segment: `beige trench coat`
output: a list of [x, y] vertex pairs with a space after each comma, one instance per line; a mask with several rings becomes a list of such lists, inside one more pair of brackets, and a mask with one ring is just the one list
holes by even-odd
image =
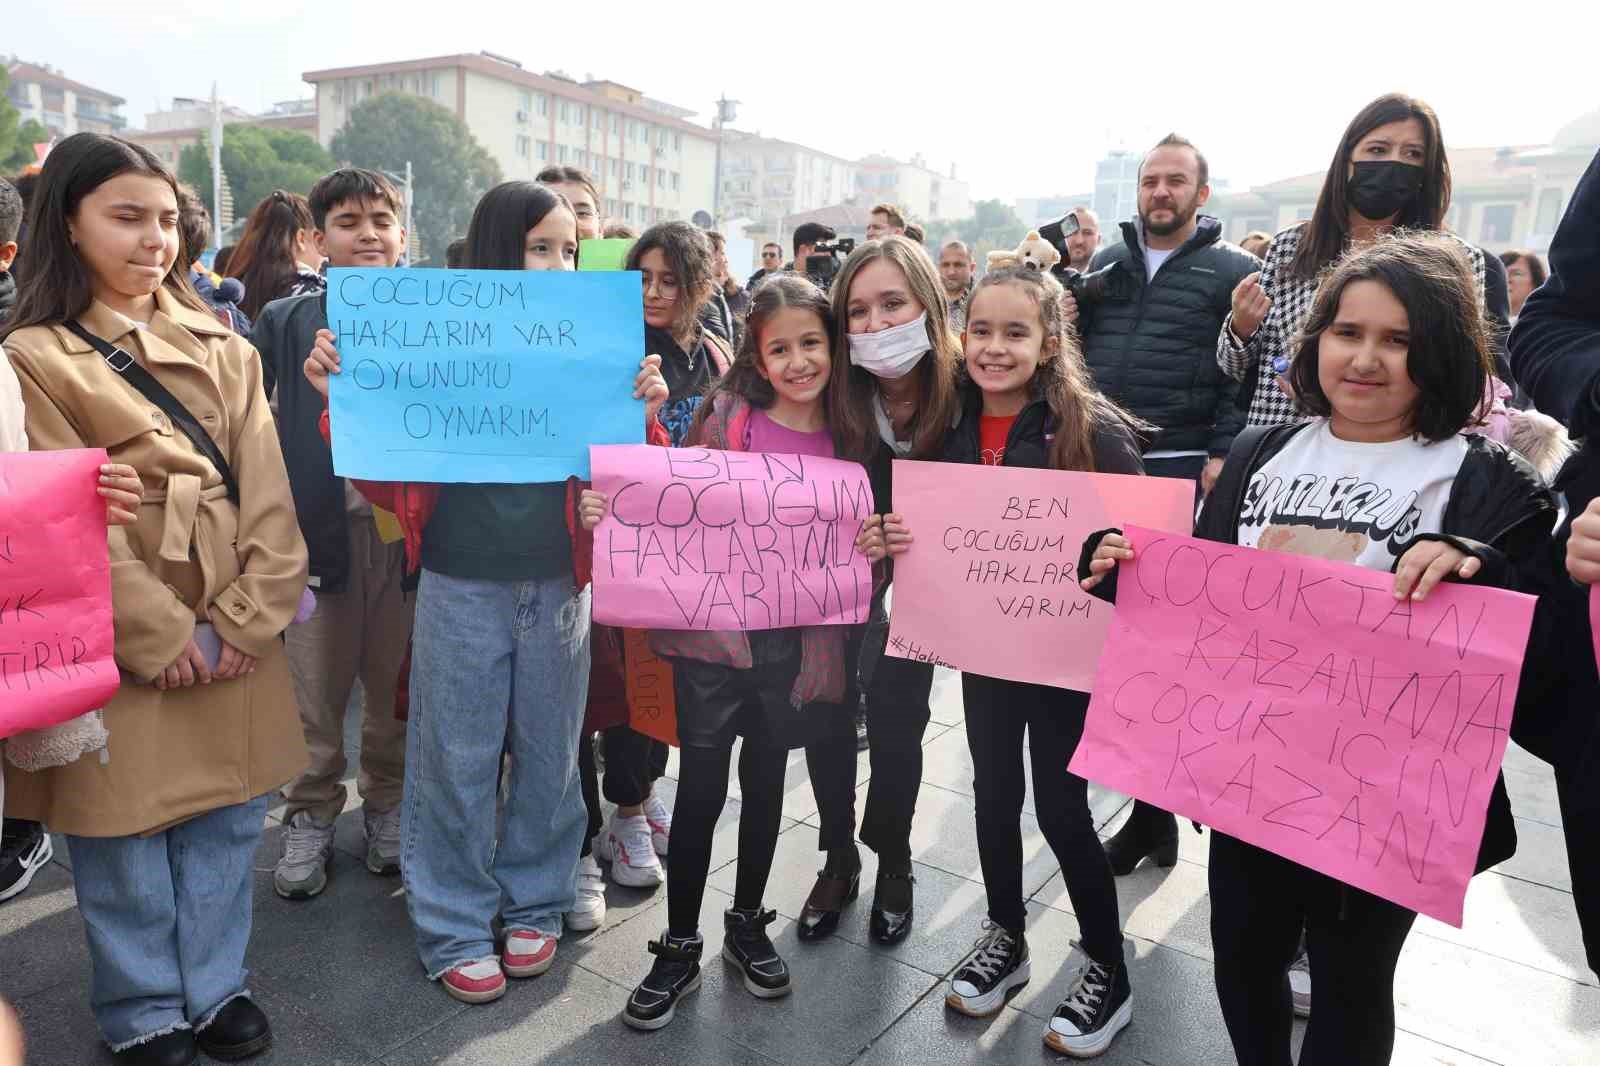
[[[29, 444], [35, 450], [104, 446], [113, 461], [135, 466], [145, 486], [138, 524], [109, 529], [116, 658], [123, 685], [104, 713], [111, 740], [106, 761], [92, 756], [35, 774], [13, 770], [6, 777], [7, 815], [42, 820], [55, 830], [81, 836], [120, 836], [152, 832], [204, 812], [255, 798], [282, 785], [305, 767], [306, 751], [280, 636], [291, 621], [306, 583], [308, 562], [255, 350], [208, 313], [187, 308], [163, 288], [149, 329], [136, 329], [98, 301], [78, 320], [91, 332], [129, 351], [181, 401], [216, 441], [240, 484], [241, 504], [230, 502], [220, 474], [158, 408], [112, 371], [97, 352], [61, 327], [33, 327], [10, 334], [4, 347], [21, 383]], [[210, 621], [224, 640], [260, 661], [245, 678], [159, 692], [150, 684], [190, 641], [197, 621]]]

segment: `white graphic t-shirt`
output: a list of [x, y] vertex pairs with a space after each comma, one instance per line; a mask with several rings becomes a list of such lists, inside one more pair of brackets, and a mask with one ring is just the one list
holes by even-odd
[[1383, 443], [1362, 443], [1340, 440], [1332, 434], [1328, 420], [1319, 419], [1297, 433], [1287, 445], [1253, 474], [1246, 488], [1238, 526], [1239, 545], [1353, 563], [1388, 572], [1410, 540], [1420, 533], [1438, 533], [1454, 480], [1467, 453], [1467, 441], [1461, 434], [1437, 443], [1424, 443], [1412, 438]]

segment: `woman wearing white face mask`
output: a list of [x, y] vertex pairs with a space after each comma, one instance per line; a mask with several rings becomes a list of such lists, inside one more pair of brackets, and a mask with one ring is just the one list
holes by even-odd
[[[849, 372], [830, 389], [829, 416], [837, 456], [865, 464], [873, 486], [876, 514], [891, 512], [890, 466], [894, 458], [937, 459], [942, 453], [943, 439], [959, 411], [954, 372], [960, 359], [960, 341], [947, 329], [948, 313], [937, 269], [922, 247], [900, 236], [863, 243], [844, 263], [832, 288], [836, 351], [849, 350]], [[865, 696], [872, 770], [859, 838], [879, 856], [870, 932], [878, 943], [897, 944], [908, 935], [913, 920], [910, 829], [922, 771], [922, 737], [929, 718], [933, 666], [885, 655], [887, 616], [881, 596], [875, 603], [860, 659], [859, 679]], [[807, 759], [822, 824], [819, 847], [827, 857], [798, 923], [798, 938], [807, 942], [825, 937], [837, 927], [843, 906], [856, 897], [862, 863], [854, 842], [856, 752], [853, 730], [808, 744]]]

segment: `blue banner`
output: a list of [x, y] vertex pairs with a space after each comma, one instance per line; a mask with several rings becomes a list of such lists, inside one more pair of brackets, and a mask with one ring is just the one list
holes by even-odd
[[644, 442], [643, 403], [632, 398], [633, 382], [644, 353], [642, 295], [638, 273], [336, 268], [328, 271], [327, 313], [343, 372], [331, 378], [330, 407], [334, 468], [340, 476], [383, 481], [502, 483], [550, 482], [589, 475], [589, 445]]

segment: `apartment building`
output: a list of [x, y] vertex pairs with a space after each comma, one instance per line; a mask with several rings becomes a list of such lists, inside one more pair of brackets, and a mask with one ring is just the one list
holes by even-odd
[[669, 219], [690, 219], [699, 211], [713, 211], [716, 156], [716, 133], [687, 120], [693, 111], [646, 97], [641, 91], [610, 80], [578, 79], [559, 71], [533, 73], [512, 59], [485, 52], [307, 72], [302, 77], [315, 88], [318, 140], [327, 146], [358, 103], [384, 92], [410, 93], [440, 104], [455, 114], [497, 161], [507, 179], [531, 179], [548, 164], [581, 166], [595, 178], [606, 217], [642, 226]]
[[80, 132], [118, 134], [127, 124], [120, 110], [126, 102], [123, 98], [69, 79], [57, 68], [25, 62], [13, 57], [3, 62], [9, 78], [8, 97], [20, 113], [19, 122], [36, 121], [46, 128], [56, 139]]
[[953, 164], [948, 175], [929, 168], [924, 157], [917, 153], [908, 164], [883, 155], [868, 156], [859, 161], [856, 188], [860, 198], [871, 203], [888, 202], [897, 205], [910, 221], [965, 220], [973, 215], [970, 185], [957, 178]]
[[[144, 129], [126, 131], [123, 136], [148, 148], [169, 167], [176, 168], [183, 148], [200, 144], [209, 136], [212, 122], [212, 106], [209, 98], [173, 98], [171, 107], [145, 114]], [[220, 107], [223, 126], [238, 124], [261, 127], [295, 130], [312, 137], [317, 136], [317, 119], [314, 99], [278, 102], [265, 112], [254, 114], [232, 105], [224, 104]]]
[[845, 200], [855, 194], [858, 168], [852, 161], [795, 143], [731, 129], [724, 132], [721, 213], [723, 217], [749, 217], [768, 231], [788, 216], [812, 211]]

